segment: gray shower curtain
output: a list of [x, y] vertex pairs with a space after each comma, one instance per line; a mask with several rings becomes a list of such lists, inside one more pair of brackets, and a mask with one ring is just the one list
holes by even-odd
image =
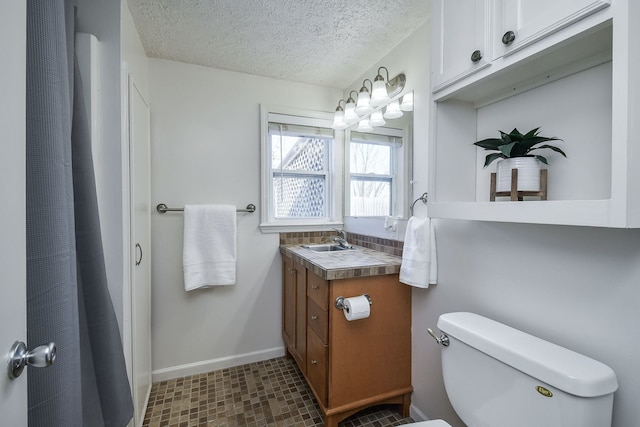
[[126, 371], [119, 329], [107, 285], [101, 239], [91, 152], [91, 145], [82, 94], [82, 84], [74, 62], [74, 8], [72, 0], [27, 0], [27, 136], [26, 152], [27, 188], [27, 337], [29, 349], [52, 340], [57, 344], [57, 358], [53, 366], [45, 369], [30, 369], [28, 376], [29, 425], [61, 427], [90, 426], [125, 426], [133, 416], [133, 406]]

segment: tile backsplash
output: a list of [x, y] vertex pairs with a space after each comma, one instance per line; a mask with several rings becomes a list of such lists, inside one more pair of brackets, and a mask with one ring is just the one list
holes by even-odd
[[[381, 238], [359, 234], [351, 233], [347, 233], [347, 239], [349, 243], [386, 253], [398, 256], [402, 256], [403, 242], [395, 240]], [[332, 242], [332, 239], [338, 235], [333, 231], [318, 231], [314, 232], [300, 232], [280, 233], [280, 245], [307, 244], [327, 243]]]

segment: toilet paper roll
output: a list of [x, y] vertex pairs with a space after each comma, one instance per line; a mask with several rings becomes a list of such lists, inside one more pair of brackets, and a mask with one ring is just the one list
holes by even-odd
[[362, 295], [357, 297], [345, 298], [343, 303], [344, 307], [343, 312], [346, 319], [350, 321], [368, 318], [370, 315], [370, 305], [369, 300], [366, 296]]

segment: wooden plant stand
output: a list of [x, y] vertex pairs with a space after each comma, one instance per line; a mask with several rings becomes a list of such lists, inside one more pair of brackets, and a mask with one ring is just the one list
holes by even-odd
[[511, 191], [496, 191], [496, 173], [491, 173], [490, 196], [490, 201], [494, 202], [496, 197], [510, 197], [510, 201], [523, 201], [524, 196], [537, 196], [541, 198], [540, 200], [547, 200], [547, 169], [540, 169], [540, 191], [518, 191], [517, 187], [518, 179], [518, 169], [511, 169]]

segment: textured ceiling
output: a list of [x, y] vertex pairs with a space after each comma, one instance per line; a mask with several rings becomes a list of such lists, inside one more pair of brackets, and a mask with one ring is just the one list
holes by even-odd
[[428, 0], [128, 0], [134, 21], [148, 56], [167, 59], [256, 75], [344, 89], [425, 21], [428, 16]]

